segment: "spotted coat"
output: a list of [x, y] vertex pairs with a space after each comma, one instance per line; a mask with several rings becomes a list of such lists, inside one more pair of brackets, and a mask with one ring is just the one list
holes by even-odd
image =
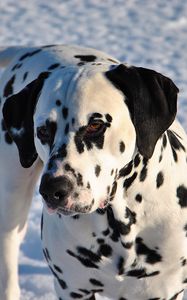
[[[170, 79], [152, 70], [122, 64], [117, 60], [99, 51], [73, 46], [51, 46], [37, 48], [21, 48], [12, 60], [1, 80], [2, 117], [1, 128], [1, 187], [2, 199], [0, 203], [0, 236], [2, 236], [0, 247], [0, 263], [4, 271], [0, 273], [0, 300], [16, 300], [20, 297], [17, 282], [17, 253], [20, 241], [24, 231], [28, 211], [34, 188], [40, 176], [39, 191], [42, 196], [44, 205], [41, 222], [41, 236], [44, 257], [54, 278], [55, 290], [59, 300], [79, 299], [88, 300], [95, 300], [98, 294], [117, 300], [181, 300], [187, 283], [187, 183], [186, 176], [187, 156], [186, 152], [187, 142], [186, 134], [175, 118], [178, 89]], [[11, 244], [11, 239], [17, 242]]]

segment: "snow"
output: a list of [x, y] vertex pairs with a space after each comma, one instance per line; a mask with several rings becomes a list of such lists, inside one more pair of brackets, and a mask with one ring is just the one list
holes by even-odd
[[[104, 1], [98, 0], [34, 0], [30, 1], [20, 0], [4, 0], [0, 2], [0, 46], [13, 45], [39, 45], [61, 43], [75, 44], [93, 47], [104, 51], [127, 63], [151, 68], [161, 72], [172, 78], [178, 86], [180, 90], [178, 117], [187, 130], [187, 101], [184, 100], [187, 98], [187, 78], [186, 74], [187, 66], [187, 1], [172, 0], [168, 1], [158, 0], [154, 1], [142, 0], [108, 0]], [[41, 200], [36, 191], [29, 219], [29, 223], [28, 232], [21, 249], [20, 260], [20, 282], [22, 290], [22, 300], [55, 300], [53, 289], [52, 279], [43, 259], [40, 242], [40, 230]]]

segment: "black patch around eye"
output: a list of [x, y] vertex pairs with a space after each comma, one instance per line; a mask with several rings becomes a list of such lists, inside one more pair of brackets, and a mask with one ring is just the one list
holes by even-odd
[[98, 118], [102, 118], [102, 114], [98, 113], [94, 113], [91, 115], [91, 119]]
[[87, 150], [89, 150], [93, 148], [93, 146], [95, 146], [99, 149], [101, 149], [103, 148], [104, 140], [104, 133], [106, 130], [106, 126], [103, 126], [101, 131], [98, 133], [97, 131], [94, 135], [88, 136], [86, 134], [86, 130], [87, 126], [83, 126], [79, 128], [79, 129], [76, 133], [74, 139], [77, 150], [80, 154], [84, 152], [84, 146], [86, 146]]
[[94, 55], [76, 55], [73, 57], [80, 59], [82, 63], [83, 62], [92, 62], [96, 60], [98, 58]]
[[[55, 135], [56, 134], [57, 126], [56, 122], [48, 120], [46, 122], [46, 126], [42, 126], [37, 128], [37, 135], [43, 145], [44, 145], [48, 144], [50, 147], [51, 148], [53, 144]], [[42, 134], [42, 130], [40, 134], [40, 129], [42, 129], [42, 127], [45, 128], [46, 134]]]

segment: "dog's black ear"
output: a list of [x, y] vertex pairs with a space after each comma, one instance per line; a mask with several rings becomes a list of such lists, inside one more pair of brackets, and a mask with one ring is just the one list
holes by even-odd
[[25, 168], [29, 168], [33, 164], [37, 157], [37, 155], [34, 143], [34, 131], [33, 116], [38, 97], [44, 83], [45, 79], [49, 76], [49, 72], [44, 72], [39, 75], [39, 77], [30, 83], [23, 89], [19, 92], [7, 98], [3, 107], [3, 114], [5, 125], [9, 134], [13, 140], [16, 144], [18, 149], [21, 165]]
[[167, 77], [152, 70], [139, 67], [127, 67], [122, 64], [106, 72], [107, 77], [116, 87], [122, 91], [125, 96], [125, 101], [129, 109], [132, 121], [135, 128], [137, 141], [136, 141], [139, 152], [146, 158], [151, 158], [157, 141], [167, 128], [171, 125], [175, 118], [177, 109], [177, 94], [179, 91], [175, 84]]

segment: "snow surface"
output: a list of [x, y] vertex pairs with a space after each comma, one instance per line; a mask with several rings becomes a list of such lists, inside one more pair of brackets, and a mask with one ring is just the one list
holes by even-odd
[[[39, 45], [59, 43], [75, 44], [93, 47], [104, 51], [128, 63], [155, 69], [171, 77], [180, 89], [178, 117], [187, 130], [187, 100], [187, 78], [186, 74], [187, 70], [187, 1], [171, 0], [102, 0], [34, 0], [30, 1], [20, 0], [0, 0], [0, 45]], [[55, 300], [53, 289], [52, 279], [41, 254], [40, 231], [41, 199], [36, 191], [29, 219], [28, 232], [21, 248], [20, 261], [20, 282], [22, 290], [22, 300]]]

